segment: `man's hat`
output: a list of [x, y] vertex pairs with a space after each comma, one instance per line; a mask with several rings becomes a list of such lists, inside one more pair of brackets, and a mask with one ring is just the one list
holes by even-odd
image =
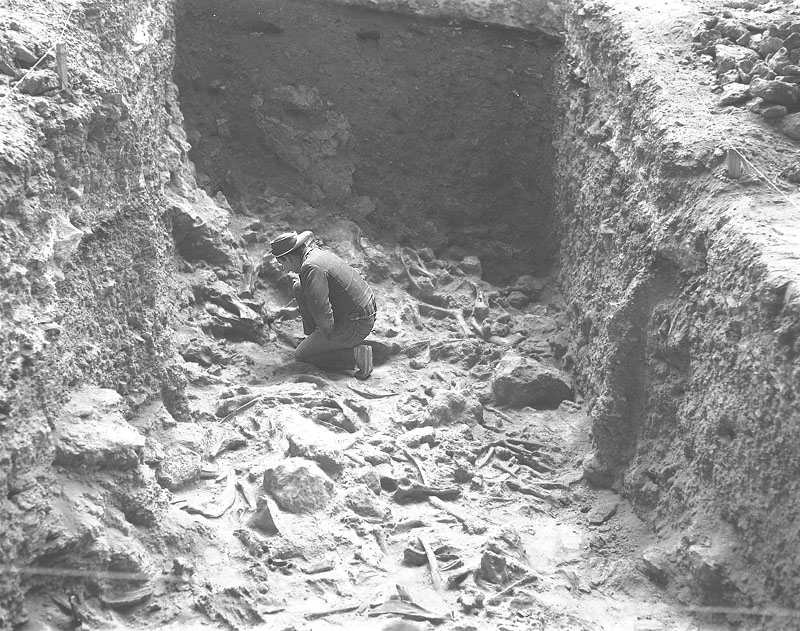
[[275, 238], [271, 243], [272, 255], [277, 258], [290, 253], [314, 237], [312, 231], [305, 231], [299, 234], [295, 231], [286, 233], [282, 234]]

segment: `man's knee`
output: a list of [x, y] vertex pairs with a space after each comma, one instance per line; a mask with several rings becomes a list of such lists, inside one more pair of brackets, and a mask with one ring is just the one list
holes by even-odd
[[311, 355], [303, 347], [302, 345], [297, 347], [294, 351], [294, 360], [300, 362], [306, 362]]

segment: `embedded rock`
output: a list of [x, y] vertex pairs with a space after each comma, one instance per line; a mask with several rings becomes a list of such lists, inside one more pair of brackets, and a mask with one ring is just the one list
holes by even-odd
[[483, 410], [479, 400], [473, 393], [467, 391], [451, 390], [439, 390], [434, 395], [428, 406], [421, 422], [423, 426], [430, 425], [435, 426], [452, 424], [456, 422], [464, 422], [471, 424], [483, 420]]
[[277, 465], [266, 470], [264, 474], [263, 486], [275, 499], [279, 507], [289, 512], [296, 513], [311, 513], [324, 508], [329, 502], [333, 493], [334, 484], [320, 468], [316, 463], [300, 458], [290, 458]]
[[410, 448], [418, 448], [420, 445], [425, 444], [434, 445], [436, 433], [432, 426], [425, 426], [412, 429], [406, 432], [398, 438], [398, 444]]
[[145, 438], [123, 418], [123, 398], [115, 391], [94, 387], [88, 387], [76, 393], [65, 406], [61, 417], [57, 422], [54, 434], [55, 452], [54, 464], [71, 467], [107, 468], [125, 470], [137, 468], [145, 443]]
[[280, 534], [285, 530], [280, 510], [273, 499], [266, 495], [260, 495], [257, 500], [256, 511], [249, 521], [247, 525], [269, 535], [275, 535]]
[[169, 212], [172, 223], [172, 233], [177, 248], [181, 255], [189, 261], [203, 260], [213, 264], [231, 265], [236, 259], [233, 249], [233, 238], [228, 230], [229, 213], [218, 205], [201, 190], [195, 191], [195, 199], [188, 199], [168, 190], [165, 195], [169, 205]]
[[59, 88], [59, 80], [57, 75], [52, 70], [34, 70], [27, 73], [20, 83], [19, 88], [20, 92], [34, 96], [41, 95], [51, 90], [55, 90]]
[[538, 408], [556, 408], [563, 400], [572, 399], [572, 388], [560, 372], [537, 361], [523, 357], [512, 351], [504, 356], [495, 368], [492, 384], [493, 393], [498, 403], [517, 407], [532, 406]]
[[182, 422], [169, 429], [167, 433], [169, 438], [167, 444], [172, 444], [181, 445], [199, 454], [203, 454], [207, 438], [207, 431], [201, 426], [197, 424], [188, 422]]
[[385, 518], [387, 510], [380, 502], [372, 490], [363, 484], [350, 488], [345, 491], [344, 498], [345, 505], [358, 515], [365, 517]]
[[324, 443], [323, 441], [315, 440], [313, 436], [297, 433], [289, 433], [286, 437], [289, 443], [288, 456], [299, 457], [316, 462], [322, 470], [331, 475], [339, 475], [345, 467], [345, 457], [342, 451]]
[[161, 462], [157, 470], [156, 476], [159, 484], [172, 491], [178, 490], [198, 478], [202, 467], [202, 458], [200, 454], [184, 446], [178, 446], [167, 450], [165, 457]]
[[669, 560], [667, 554], [659, 548], [652, 546], [643, 551], [640, 561], [639, 566], [644, 574], [653, 582], [658, 585], [663, 586], [666, 584], [669, 576]]

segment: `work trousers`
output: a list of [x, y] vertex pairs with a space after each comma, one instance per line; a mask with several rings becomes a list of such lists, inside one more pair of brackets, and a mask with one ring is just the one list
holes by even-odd
[[355, 368], [355, 358], [353, 349], [362, 343], [371, 332], [375, 322], [375, 313], [356, 319], [345, 319], [339, 320], [334, 317], [334, 328], [330, 336], [326, 336], [322, 331], [316, 328], [298, 282], [293, 289], [303, 321], [304, 331], [314, 330], [301, 342], [295, 350], [294, 355], [295, 360], [309, 363], [323, 370], [350, 370]]

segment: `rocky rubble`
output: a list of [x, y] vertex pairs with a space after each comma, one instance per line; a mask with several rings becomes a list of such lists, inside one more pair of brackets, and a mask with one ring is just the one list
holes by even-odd
[[[776, 127], [781, 133], [795, 141], [800, 141], [800, 48], [800, 22], [789, 20], [775, 23], [767, 13], [763, 17], [746, 20], [736, 19], [731, 12], [724, 12], [706, 19], [692, 32], [693, 50], [699, 55], [709, 55], [714, 61], [718, 83], [722, 91], [718, 104], [723, 107], [749, 103], [748, 108]], [[783, 171], [782, 176], [793, 182], [800, 181], [797, 167]]]

